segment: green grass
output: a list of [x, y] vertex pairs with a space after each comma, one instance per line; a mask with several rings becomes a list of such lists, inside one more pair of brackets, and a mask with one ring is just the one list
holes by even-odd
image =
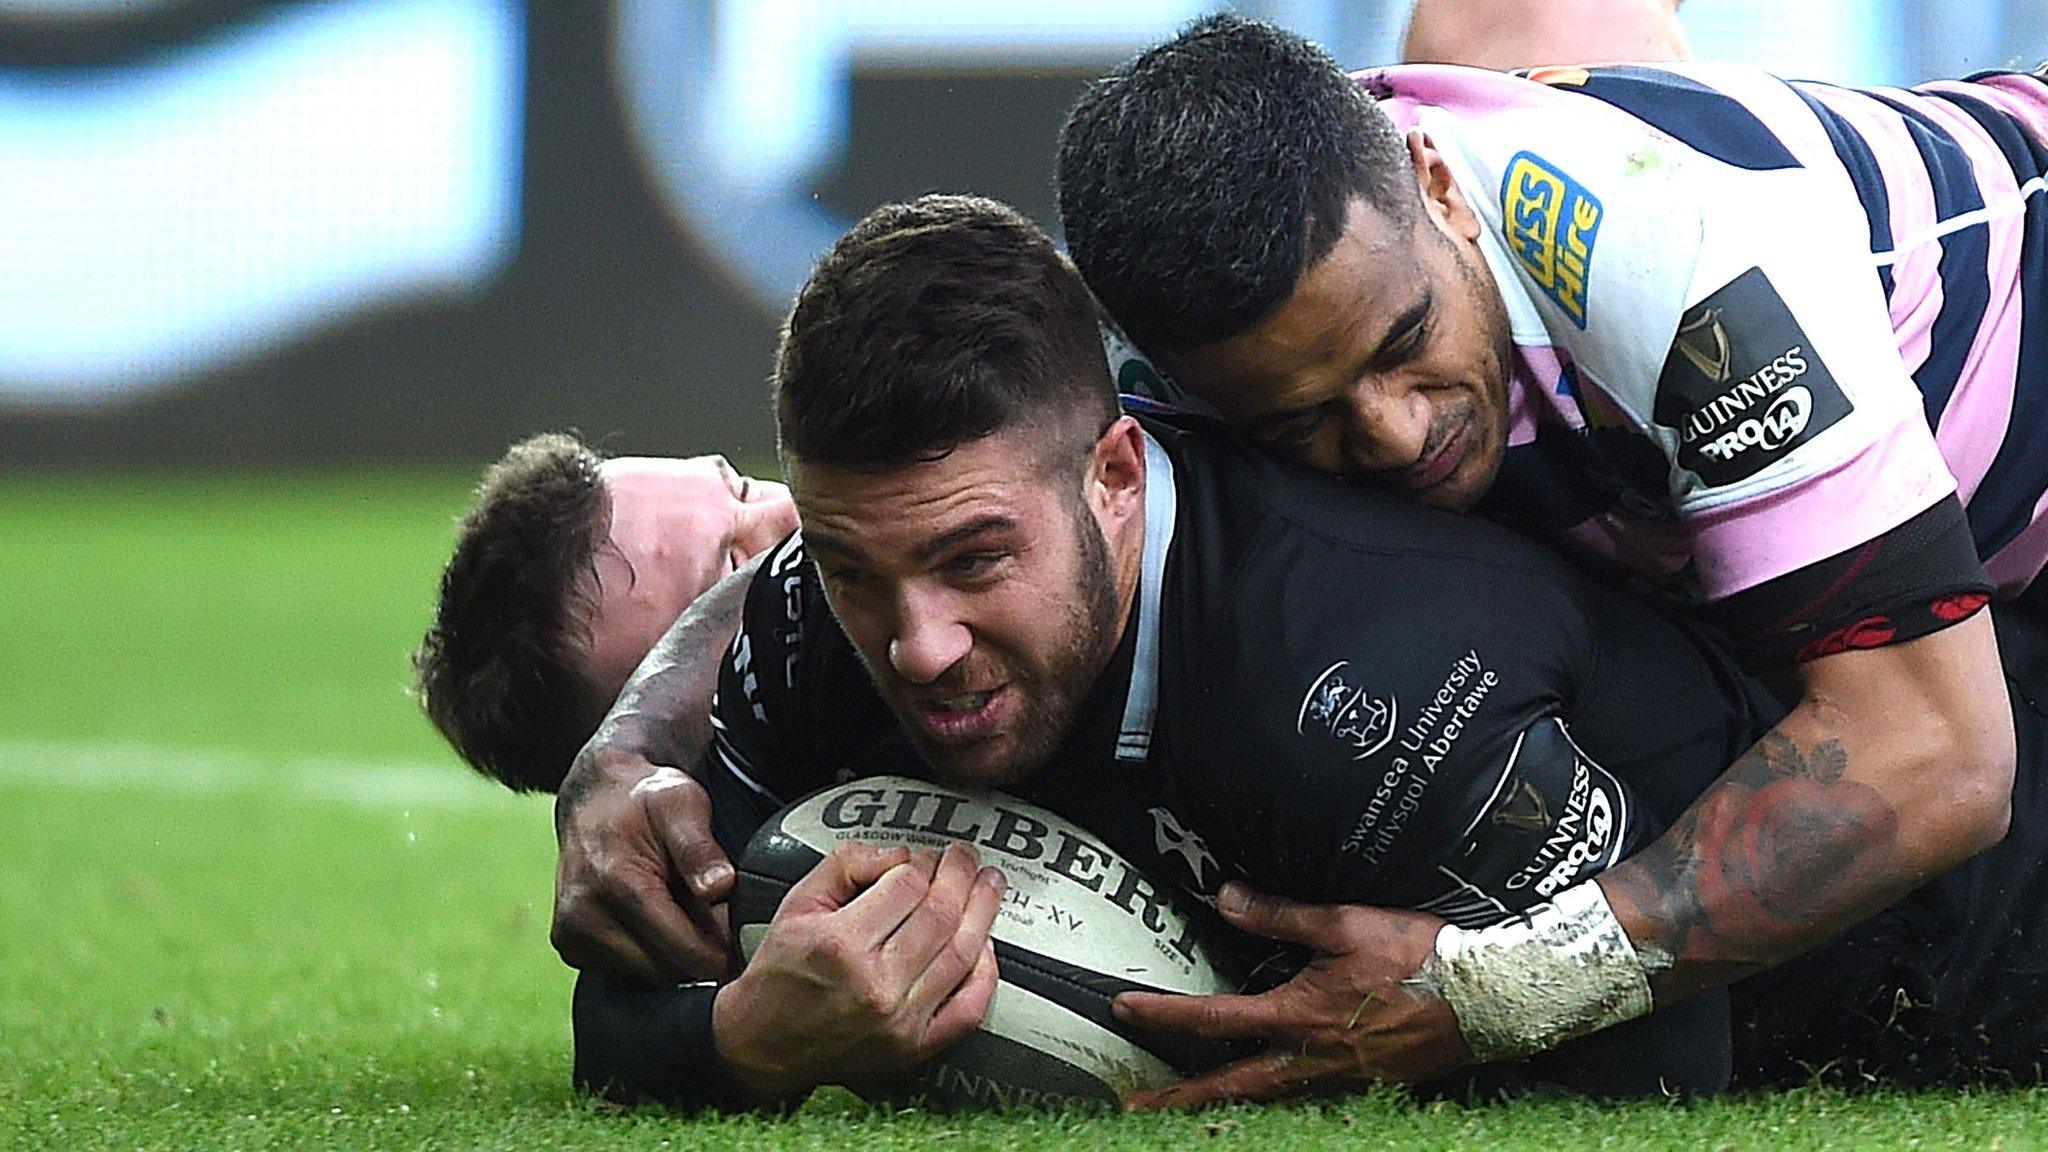
[[958, 1148], [1487, 1149], [2048, 1148], [2048, 1094], [1986, 1093], [1867, 1097], [1801, 1092], [1684, 1106], [1598, 1107], [1562, 1102], [1416, 1108], [1390, 1093], [1319, 1108], [1238, 1109], [1195, 1117], [950, 1117], [872, 1112], [843, 1094], [821, 1094], [792, 1119], [689, 1120], [661, 1113], [616, 1114], [568, 1091], [568, 978], [545, 943], [552, 849], [545, 803], [501, 795], [466, 778], [405, 700], [405, 657], [420, 630], [466, 476], [0, 483], [0, 1085], [0, 1147], [90, 1149], [479, 1147], [856, 1149], [945, 1145]]
[[133, 740], [179, 745], [421, 758], [434, 751], [431, 734], [405, 704], [406, 655], [419, 638], [469, 479], [444, 477], [299, 477], [8, 484], [0, 510], [0, 655], [11, 669], [0, 729], [12, 735]]

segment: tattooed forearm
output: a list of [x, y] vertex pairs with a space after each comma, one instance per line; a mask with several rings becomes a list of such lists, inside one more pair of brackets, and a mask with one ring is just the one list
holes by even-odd
[[573, 809], [580, 798], [602, 781], [602, 752], [627, 752], [638, 760], [692, 770], [712, 740], [709, 713], [722, 658], [737, 631], [749, 583], [765, 556], [757, 557], [697, 598], [640, 664], [561, 787], [557, 813]]
[[1780, 962], [1892, 901], [1920, 879], [1899, 844], [1899, 812], [1877, 789], [1844, 776], [1848, 756], [1839, 740], [1822, 739], [1805, 746], [1776, 731], [1767, 735], [1700, 796], [1667, 834], [1642, 852], [1604, 873], [1601, 883], [1637, 945], [1662, 970], [1652, 981], [1659, 999], [1674, 998], [1705, 987], [1723, 984]]
[[629, 679], [600, 732], [613, 731], [644, 753], [701, 752], [709, 737], [709, 710], [723, 656], [731, 646], [740, 621], [748, 587], [764, 556], [756, 558], [695, 599]]

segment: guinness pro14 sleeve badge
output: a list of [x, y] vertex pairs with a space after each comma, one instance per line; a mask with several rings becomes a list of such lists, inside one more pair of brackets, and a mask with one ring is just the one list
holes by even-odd
[[1853, 408], [1761, 268], [1751, 268], [1684, 313], [1659, 379], [1653, 415], [1655, 422], [1679, 432], [1678, 465], [1697, 473], [1708, 487], [1728, 486], [1757, 474], [1847, 415]]

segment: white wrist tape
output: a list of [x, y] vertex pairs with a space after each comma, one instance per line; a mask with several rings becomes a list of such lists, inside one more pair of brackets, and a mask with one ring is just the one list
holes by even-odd
[[1564, 1041], [1647, 1013], [1653, 1008], [1647, 970], [1598, 885], [1589, 880], [1560, 892], [1550, 903], [1536, 906], [1518, 918], [1478, 930], [1445, 926], [1436, 938], [1434, 954], [1420, 975], [1450, 1005], [1477, 1060], [1519, 1059]]

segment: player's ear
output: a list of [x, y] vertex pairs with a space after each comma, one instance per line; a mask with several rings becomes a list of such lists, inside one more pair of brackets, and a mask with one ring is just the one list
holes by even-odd
[[1432, 223], [1451, 236], [1470, 242], [1475, 241], [1481, 231], [1479, 218], [1457, 185], [1445, 160], [1424, 131], [1417, 129], [1407, 133], [1406, 142], [1417, 180], [1423, 208]]
[[1091, 504], [1107, 526], [1142, 512], [1145, 477], [1144, 435], [1136, 420], [1128, 415], [1120, 415], [1097, 440], [1091, 454], [1088, 490]]

